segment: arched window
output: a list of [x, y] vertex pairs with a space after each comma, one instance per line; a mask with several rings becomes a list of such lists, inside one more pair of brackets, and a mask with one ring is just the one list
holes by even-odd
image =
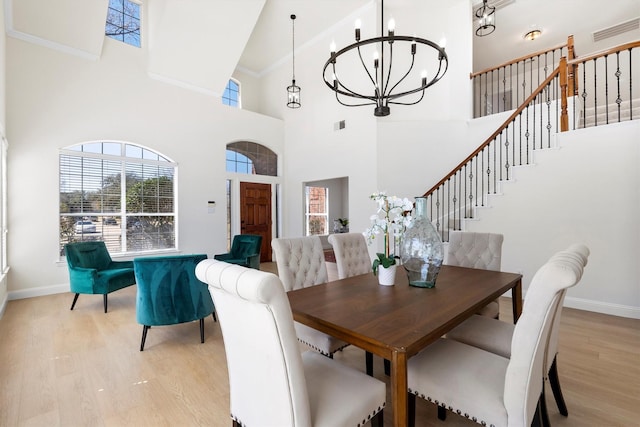
[[106, 141], [85, 143], [61, 149], [59, 157], [60, 223], [59, 239], [61, 255], [66, 243], [77, 241], [94, 240], [104, 241], [111, 253], [123, 253], [175, 249], [175, 211], [177, 196], [175, 180], [177, 165], [158, 153], [134, 144]]
[[226, 159], [226, 172], [232, 172], [272, 176], [277, 176], [277, 154], [265, 146], [253, 142], [241, 141], [227, 144]]
[[241, 108], [240, 95], [240, 83], [235, 80], [230, 79], [227, 84], [224, 91], [222, 98], [222, 104], [238, 108]]

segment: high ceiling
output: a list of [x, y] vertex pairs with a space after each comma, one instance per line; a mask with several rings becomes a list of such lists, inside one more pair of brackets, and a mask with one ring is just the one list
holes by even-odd
[[[473, 38], [474, 48], [474, 70], [483, 69], [514, 58], [561, 44], [566, 41], [568, 35], [574, 34], [578, 55], [602, 49], [618, 44], [617, 40], [640, 39], [640, 30], [636, 29], [635, 33], [627, 33], [615, 39], [604, 40], [596, 44], [591, 37], [593, 32], [640, 16], [640, 0], [611, 0], [604, 2], [592, 0], [489, 0], [489, 5], [496, 4], [496, 31], [489, 36]], [[291, 54], [291, 13], [297, 14], [295, 26], [296, 48], [327, 31], [338, 22], [357, 16], [358, 10], [376, 3], [381, 0], [267, 0], [240, 60], [238, 65], [259, 75]], [[385, 0], [386, 9], [410, 7], [416, 1], [436, 1], [432, 0]], [[523, 40], [523, 35], [533, 27], [542, 30], [542, 36], [534, 41]], [[481, 0], [472, 0], [471, 13], [481, 4]]]
[[[336, 25], [355, 21], [361, 13], [379, 6], [381, 0], [142, 0], [145, 6], [147, 30], [143, 34], [143, 42], [148, 48], [148, 70], [150, 75], [196, 89], [219, 94], [236, 67], [258, 76], [264, 75], [287, 59], [291, 53], [291, 13], [298, 15], [295, 23], [296, 49], [333, 32]], [[594, 43], [592, 37], [593, 32], [640, 17], [640, 0], [610, 0], [606, 2], [590, 0], [489, 0], [489, 4], [496, 4], [496, 31], [489, 36], [471, 38], [474, 45], [474, 71], [566, 42], [567, 35], [573, 34], [578, 55], [604, 49], [626, 41], [640, 39], [640, 28]], [[9, 36], [97, 60], [103, 54], [104, 28], [108, 0], [5, 0], [5, 26]], [[425, 5], [436, 0], [386, 0], [384, 10], [391, 11]], [[523, 40], [523, 34], [534, 27], [542, 31], [542, 36], [534, 41]], [[479, 5], [481, 0], [445, 0], [451, 4], [468, 1], [470, 15]], [[420, 36], [420, 28], [414, 32]]]

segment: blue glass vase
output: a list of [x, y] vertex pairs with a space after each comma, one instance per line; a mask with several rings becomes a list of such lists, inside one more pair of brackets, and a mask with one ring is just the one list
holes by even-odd
[[415, 201], [415, 215], [405, 232], [402, 238], [401, 245], [401, 258], [402, 264], [408, 275], [409, 285], [418, 287], [431, 288], [435, 286], [437, 276], [440, 270], [444, 256], [444, 250], [442, 241], [439, 234], [429, 219], [427, 213], [427, 199], [423, 197], [417, 197]]

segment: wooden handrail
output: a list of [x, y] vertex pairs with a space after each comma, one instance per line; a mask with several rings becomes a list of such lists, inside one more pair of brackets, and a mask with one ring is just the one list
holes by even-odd
[[472, 153], [449, 173], [428, 191], [424, 193], [423, 197], [426, 197], [430, 195], [460, 170], [465, 165], [487, 147], [503, 130], [507, 128], [512, 121], [534, 100], [537, 95], [541, 93], [544, 89], [555, 77], [559, 75], [560, 67], [557, 67], [539, 86], [508, 118], [503, 124]]
[[571, 34], [568, 38], [567, 42], [559, 45], [523, 56], [501, 64], [487, 69], [472, 73], [470, 73], [470, 80], [477, 76], [486, 73], [523, 61], [539, 56], [557, 49], [561, 49], [565, 47], [568, 47], [571, 53], [569, 54], [572, 55], [573, 53], [573, 37]]
[[607, 49], [583, 56], [574, 58], [567, 61], [567, 65], [577, 65], [584, 62], [604, 56], [610, 55], [621, 51], [630, 49], [640, 47], [640, 40], [630, 42], [619, 46]]

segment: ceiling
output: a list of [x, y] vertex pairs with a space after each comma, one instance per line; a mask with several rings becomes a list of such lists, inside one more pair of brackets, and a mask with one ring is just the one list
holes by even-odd
[[[371, 13], [382, 0], [142, 0], [145, 5], [145, 20], [148, 30], [142, 33], [148, 50], [148, 72], [152, 77], [210, 94], [220, 94], [236, 68], [261, 77], [290, 59], [292, 44], [290, 14], [296, 14], [295, 39], [296, 51], [322, 38], [327, 39], [341, 27]], [[593, 0], [489, 0], [489, 4], [497, 4], [495, 32], [485, 37], [470, 36], [474, 49], [474, 72], [534, 52], [563, 44], [570, 33], [574, 35], [577, 55], [586, 54], [640, 38], [640, 29], [636, 28], [621, 35], [593, 43], [592, 32], [640, 17], [640, 0], [610, 0], [605, 3]], [[4, 0], [6, 33], [11, 37], [94, 60], [99, 59], [112, 42], [106, 42], [103, 29], [109, 0]], [[397, 16], [407, 16], [406, 10], [419, 10], [416, 20], [433, 4], [441, 11], [448, 7], [458, 10], [467, 8], [471, 16], [482, 0], [386, 0], [385, 15], [402, 10]], [[522, 39], [523, 34], [534, 27], [542, 30], [542, 36], [533, 42]], [[452, 28], [461, 23], [446, 23]], [[422, 33], [429, 31], [427, 22]], [[420, 28], [414, 32], [420, 36]]]
[[[489, 5], [496, 4], [496, 30], [490, 35], [483, 37], [473, 37], [474, 49], [474, 71], [482, 69], [534, 52], [565, 43], [568, 35], [573, 34], [578, 56], [619, 44], [618, 39], [627, 40], [640, 39], [640, 30], [614, 38], [594, 43], [592, 39], [593, 32], [640, 16], [640, 0], [610, 0], [605, 3], [593, 0], [489, 0]], [[296, 49], [315, 38], [343, 20], [357, 16], [358, 10], [378, 4], [379, 0], [267, 0], [237, 65], [246, 71], [261, 75], [269, 71], [274, 65], [282, 62], [291, 52], [291, 14], [296, 13], [295, 30]], [[385, 8], [409, 7], [416, 1], [436, 1], [432, 0], [386, 0]], [[523, 35], [534, 27], [542, 31], [542, 36], [533, 41], [524, 40]], [[471, 0], [470, 14], [481, 4], [481, 0]]]

